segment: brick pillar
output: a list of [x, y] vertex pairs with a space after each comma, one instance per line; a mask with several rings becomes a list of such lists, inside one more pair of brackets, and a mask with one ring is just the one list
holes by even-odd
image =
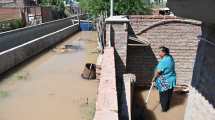
[[202, 35], [200, 38], [195, 65], [193, 74], [192, 83], [192, 87], [191, 91], [189, 95], [187, 107], [186, 109], [185, 120], [215, 120], [215, 94], [214, 90], [215, 80], [215, 52], [214, 54], [215, 48], [215, 24], [211, 24], [203, 23], [202, 26]]
[[127, 18], [120, 16], [112, 16], [114, 17], [107, 18], [106, 21], [106, 45], [109, 46], [113, 46], [115, 50], [115, 54], [116, 68], [117, 78], [122, 79], [123, 73], [125, 73], [126, 64], [127, 60], [127, 49], [128, 35], [128, 31], [127, 31], [129, 20]]
[[106, 21], [106, 45], [109, 46], [113, 46], [115, 50], [115, 64], [116, 70], [117, 88], [117, 92], [119, 108], [119, 118], [121, 115], [121, 108], [123, 103], [121, 98], [124, 96], [122, 96], [123, 86], [123, 75], [126, 71], [127, 53], [128, 34], [128, 30], [127, 32], [129, 20], [125, 17], [119, 16], [112, 16], [114, 17], [107, 18]]

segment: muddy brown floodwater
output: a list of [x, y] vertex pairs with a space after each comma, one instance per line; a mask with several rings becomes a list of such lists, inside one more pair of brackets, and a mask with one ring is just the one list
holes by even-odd
[[149, 100], [147, 104], [144, 104], [144, 102], [149, 90], [144, 87], [137, 87], [135, 88], [134, 101], [134, 109], [133, 113], [134, 117], [134, 120], [183, 120], [184, 118], [185, 109], [187, 101], [187, 94], [185, 94], [173, 93], [172, 102], [171, 100], [170, 110], [167, 112], [161, 112], [161, 107], [159, 101], [159, 95], [158, 91], [154, 87], [149, 98]]
[[0, 120], [87, 120], [92, 119], [93, 114], [95, 109], [95, 104], [98, 82], [99, 81], [93, 80], [83, 80], [80, 76], [86, 62], [95, 63], [96, 61], [97, 52], [96, 48], [97, 44], [96, 39], [96, 32], [79, 32], [53, 48], [44, 52], [25, 63], [15, 68], [1, 77], [0, 88]]

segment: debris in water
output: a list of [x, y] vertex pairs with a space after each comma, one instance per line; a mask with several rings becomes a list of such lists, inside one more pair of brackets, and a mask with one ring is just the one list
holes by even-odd
[[88, 104], [88, 96], [87, 99], [86, 104]]
[[85, 67], [81, 75], [83, 79], [88, 79], [88, 80], [92, 79], [96, 79], [96, 65], [91, 63], [87, 63], [85, 66]]
[[81, 50], [83, 48], [79, 45], [66, 45], [58, 47], [57, 47], [53, 49], [53, 52], [60, 53], [64, 53], [68, 52]]

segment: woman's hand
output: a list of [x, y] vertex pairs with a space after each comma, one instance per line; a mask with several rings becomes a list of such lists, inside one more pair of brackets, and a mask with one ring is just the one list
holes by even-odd
[[156, 70], [152, 79], [152, 82], [155, 82], [156, 78], [159, 77], [161, 72], [158, 70]]

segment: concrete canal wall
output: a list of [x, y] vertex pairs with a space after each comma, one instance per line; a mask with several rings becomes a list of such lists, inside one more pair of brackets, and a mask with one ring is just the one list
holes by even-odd
[[0, 33], [0, 73], [2, 73], [17, 65], [27, 59], [39, 53], [45, 49], [61, 41], [65, 38], [73, 34], [78, 31], [79, 31], [79, 23], [73, 19], [77, 19], [77, 15], [73, 17], [67, 18], [50, 22], [31, 27], [23, 28], [11, 31]]

